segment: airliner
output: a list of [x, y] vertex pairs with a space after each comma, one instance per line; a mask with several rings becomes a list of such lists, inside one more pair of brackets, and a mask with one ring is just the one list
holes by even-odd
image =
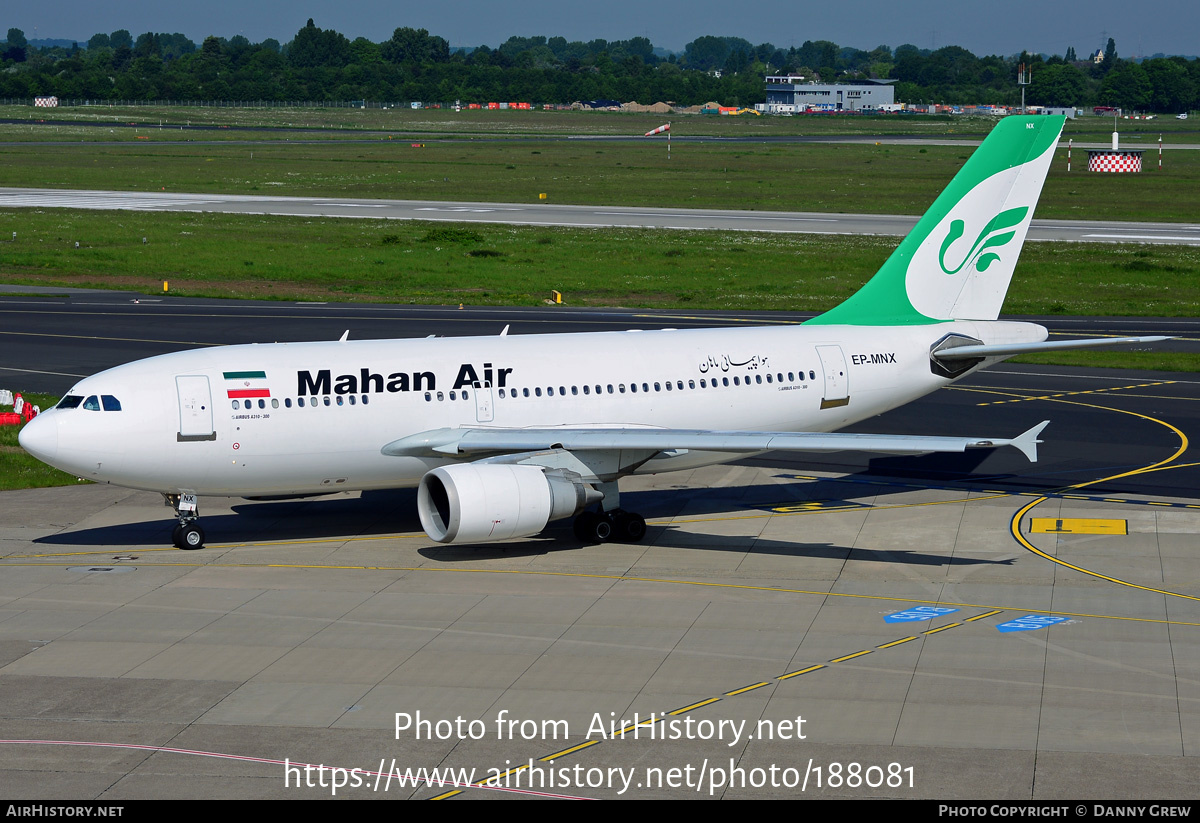
[[1047, 329], [1037, 324], [997, 320], [1061, 131], [1064, 117], [1012, 117], [1001, 120], [878, 272], [847, 301], [801, 325], [534, 335], [377, 340], [238, 345], [165, 354], [107, 370], [78, 382], [55, 407], [34, 418], [20, 433], [20, 443], [32, 456], [83, 479], [160, 492], [177, 517], [172, 540], [179, 549], [200, 549], [205, 541], [197, 503], [198, 496], [277, 498], [416, 486], [419, 521], [430, 538], [441, 543], [470, 544], [534, 536], [551, 522], [572, 517], [576, 537], [584, 542], [639, 541], [646, 533], [645, 519], [620, 505], [619, 482], [623, 477], [713, 465], [772, 450], [817, 453], [846, 450], [914, 454], [1012, 446], [1034, 462], [1046, 420], [1013, 437], [838, 433], [846, 426], [901, 406], [1010, 356], [1029, 352], [1165, 340], [1161, 337], [1047, 341]]

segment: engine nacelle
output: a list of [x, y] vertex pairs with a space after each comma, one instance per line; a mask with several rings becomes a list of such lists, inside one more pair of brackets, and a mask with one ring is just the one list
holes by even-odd
[[459, 464], [434, 469], [423, 476], [418, 487], [417, 504], [422, 527], [430, 538], [441, 543], [472, 543], [498, 541], [535, 535], [544, 529], [548, 522], [572, 516], [602, 495], [585, 484], [578, 474], [560, 469], [547, 470], [537, 466], [506, 464]]

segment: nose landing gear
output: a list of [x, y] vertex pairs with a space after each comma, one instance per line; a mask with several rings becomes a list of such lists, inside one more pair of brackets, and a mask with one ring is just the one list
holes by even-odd
[[195, 494], [171, 494], [163, 493], [164, 504], [173, 509], [179, 521], [172, 531], [172, 542], [175, 547], [186, 550], [194, 550], [203, 548], [205, 539], [204, 531], [198, 522], [198, 511]]

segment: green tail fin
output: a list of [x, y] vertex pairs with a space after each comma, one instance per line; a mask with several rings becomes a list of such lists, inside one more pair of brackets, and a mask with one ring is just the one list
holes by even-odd
[[1010, 116], [1001, 120], [872, 279], [840, 305], [808, 322], [814, 324], [884, 325], [918, 325], [957, 319], [995, 320], [998, 316], [1065, 120], [1059, 116]]

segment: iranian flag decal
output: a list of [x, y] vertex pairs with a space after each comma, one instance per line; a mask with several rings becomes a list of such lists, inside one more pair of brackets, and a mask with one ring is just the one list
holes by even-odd
[[265, 386], [266, 376], [265, 371], [237, 371], [235, 372], [224, 372], [223, 376], [226, 382], [228, 397], [233, 399], [250, 398], [267, 398], [271, 396], [269, 388]]

